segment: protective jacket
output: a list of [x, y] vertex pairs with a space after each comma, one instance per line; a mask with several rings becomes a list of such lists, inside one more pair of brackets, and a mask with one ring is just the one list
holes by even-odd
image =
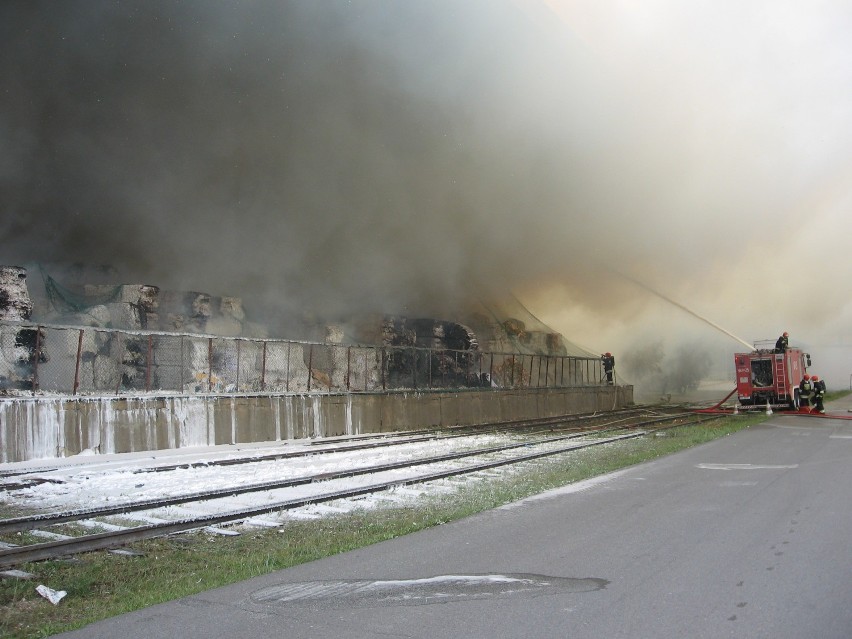
[[799, 397], [801, 402], [806, 405], [810, 405], [810, 399], [813, 393], [813, 386], [810, 380], [802, 379], [799, 385]]
[[825, 382], [821, 379], [819, 379], [813, 383], [814, 389], [814, 402], [816, 411], [821, 414], [825, 414], [824, 404], [823, 403], [826, 390]]

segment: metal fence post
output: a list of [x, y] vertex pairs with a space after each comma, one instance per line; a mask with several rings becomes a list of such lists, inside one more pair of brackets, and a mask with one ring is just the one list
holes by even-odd
[[32, 389], [33, 395], [38, 390], [39, 386], [38, 367], [41, 356], [41, 326], [37, 325], [36, 327], [35, 346], [32, 382]]
[[184, 363], [185, 339], [185, 335], [180, 335], [180, 363], [179, 382], [180, 386], [178, 390], [183, 391], [185, 384], [183, 375], [185, 366]]
[[153, 348], [153, 335], [149, 333], [147, 342], [146, 365], [146, 369], [145, 388], [146, 392], [150, 392], [151, 380], [151, 375], [152, 369], [151, 364]]
[[312, 366], [313, 354], [313, 344], [310, 344], [309, 347], [308, 376], [307, 374], [307, 391], [310, 392], [311, 390]]
[[79, 375], [82, 351], [83, 329], [79, 329], [78, 340], [76, 356], [74, 381], [72, 395], [76, 395], [77, 391], [79, 387]]
[[[122, 376], [121, 369], [119, 369], [119, 373], [117, 376], [117, 380], [115, 390], [115, 394], [118, 395], [122, 384]], [[119, 346], [122, 350], [124, 345], [123, 340], [123, 334], [119, 332], [117, 333], [113, 333], [119, 343]]]
[[285, 374], [285, 391], [289, 393], [290, 379], [290, 366], [292, 346], [292, 342], [287, 342], [287, 352]]
[[208, 392], [212, 392], [212, 370], [213, 348], [213, 338], [208, 338]]
[[260, 383], [261, 387], [261, 391], [265, 390], [265, 386], [266, 380], [265, 380], [267, 357], [267, 341], [264, 340], [262, 343], [262, 358], [261, 381]]
[[241, 340], [237, 339], [236, 341], [237, 351], [237, 362], [236, 371], [235, 388], [238, 392], [239, 390], [240, 364], [241, 344]]
[[[454, 359], [455, 369], [457, 370], [459, 369], [458, 356], [458, 351], [453, 351], [454, 355]], [[458, 387], [458, 383], [453, 385], [457, 387]]]

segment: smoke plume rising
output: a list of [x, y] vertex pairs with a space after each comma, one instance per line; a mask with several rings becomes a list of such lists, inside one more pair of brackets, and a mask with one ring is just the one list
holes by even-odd
[[742, 348], [615, 273], [625, 273], [750, 341], [790, 330], [792, 341], [846, 353], [835, 380], [850, 372], [850, 261], [843, 258], [852, 200], [852, 44], [852, 11], [846, 2], [731, 2], [517, 0], [300, 2], [190, 0], [186, 2], [6, 1], [0, 7], [0, 165], [2, 264], [64, 261], [114, 264], [129, 281], [233, 295], [275, 314], [310, 312], [331, 318], [376, 311], [450, 316], [468, 300], [511, 290], [553, 327], [595, 351], [626, 349], [638, 341], [703, 339], [713, 348]]

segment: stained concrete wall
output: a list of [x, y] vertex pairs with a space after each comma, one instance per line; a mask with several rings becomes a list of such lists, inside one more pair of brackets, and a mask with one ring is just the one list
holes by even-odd
[[191, 447], [420, 429], [613, 410], [633, 403], [633, 386], [588, 386], [571, 388], [368, 393], [287, 395], [120, 397], [86, 398], [19, 398], [0, 401], [0, 462], [14, 462], [95, 453], [122, 453]]

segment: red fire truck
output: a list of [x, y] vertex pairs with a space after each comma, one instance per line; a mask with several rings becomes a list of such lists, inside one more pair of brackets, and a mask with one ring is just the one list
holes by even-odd
[[797, 348], [791, 348], [781, 351], [769, 348], [757, 348], [751, 352], [735, 354], [735, 360], [737, 391], [740, 404], [744, 406], [769, 404], [781, 408], [798, 409], [798, 390], [799, 384], [811, 363], [810, 355]]

